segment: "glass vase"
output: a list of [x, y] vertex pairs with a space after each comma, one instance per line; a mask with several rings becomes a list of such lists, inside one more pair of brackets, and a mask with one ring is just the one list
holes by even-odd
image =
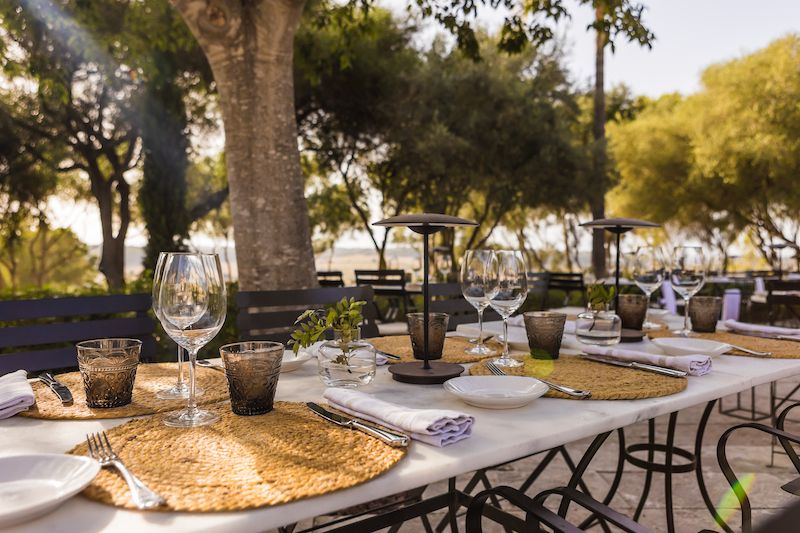
[[319, 347], [318, 364], [318, 372], [321, 380], [327, 386], [353, 388], [371, 383], [376, 373], [376, 350], [370, 343], [360, 340], [358, 330], [348, 332], [335, 332], [335, 339], [324, 343]]
[[576, 337], [582, 343], [596, 345], [611, 345], [618, 344], [621, 339], [622, 322], [620, 317], [606, 307], [601, 308], [590, 308], [578, 315], [576, 322]]

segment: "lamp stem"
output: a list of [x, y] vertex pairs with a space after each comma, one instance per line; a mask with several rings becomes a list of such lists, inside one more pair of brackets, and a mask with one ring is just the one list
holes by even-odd
[[614, 312], [619, 314], [619, 303], [620, 281], [620, 243], [621, 233], [616, 231], [616, 261], [615, 284], [615, 305]]
[[424, 340], [424, 360], [423, 369], [431, 369], [429, 358], [429, 274], [429, 236], [427, 232], [422, 235], [424, 235], [423, 246], [423, 257], [424, 261], [423, 270], [423, 322], [424, 332], [423, 336]]

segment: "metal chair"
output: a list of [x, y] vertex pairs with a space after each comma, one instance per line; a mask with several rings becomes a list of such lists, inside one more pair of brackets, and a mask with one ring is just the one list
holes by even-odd
[[[448, 331], [454, 331], [459, 324], [473, 323], [477, 322], [478, 318], [477, 310], [463, 297], [460, 284], [456, 283], [441, 283], [429, 285], [429, 293], [431, 297], [430, 312], [441, 312], [449, 314], [448, 327]], [[487, 308], [484, 312], [484, 320], [500, 320], [500, 316], [491, 308]]]
[[[800, 436], [785, 431], [785, 422], [790, 411], [800, 406], [800, 403], [794, 403], [783, 409], [777, 417], [774, 427], [765, 424], [750, 422], [737, 425], [726, 430], [719, 439], [717, 447], [717, 458], [721, 469], [739, 503], [742, 517], [741, 529], [743, 533], [749, 533], [752, 529], [752, 516], [750, 500], [741, 479], [734, 473], [727, 456], [727, 443], [731, 436], [736, 432], [743, 429], [752, 429], [765, 433], [778, 440], [796, 470], [800, 475], [800, 460], [792, 444], [800, 444]], [[800, 497], [800, 477], [781, 486], [783, 490]], [[726, 531], [732, 533], [732, 529], [719, 514], [715, 513], [715, 521]]]
[[[398, 319], [405, 320], [405, 315], [412, 306], [409, 294], [406, 290], [406, 275], [404, 270], [400, 269], [393, 270], [355, 270], [355, 277], [356, 286], [372, 286], [375, 296], [386, 296], [389, 300], [389, 309], [381, 316], [379, 311], [378, 318], [383, 321], [392, 321]], [[401, 305], [403, 312], [400, 316]]]
[[34, 371], [77, 367], [77, 357], [74, 342], [105, 337], [137, 338], [143, 342], [141, 356], [142, 361], [150, 361], [157, 348], [153, 336], [155, 323], [148, 313], [151, 307], [151, 296], [147, 294], [135, 294], [4, 301], [0, 302], [0, 323], [2, 330], [0, 337], [0, 375], [19, 369]]
[[295, 320], [304, 310], [324, 307], [333, 304], [346, 297], [368, 302], [363, 308], [364, 321], [361, 327], [361, 334], [363, 338], [375, 337], [379, 335], [376, 322], [377, 313], [374, 305], [373, 290], [369, 287], [340, 287], [338, 288], [324, 288], [268, 291], [242, 291], [237, 294], [236, 303], [238, 310], [237, 323], [240, 335], [243, 340], [268, 340], [286, 343], [295, 329]]
[[344, 287], [345, 285], [343, 278], [343, 273], [340, 271], [317, 271], [317, 278], [318, 282], [321, 287]]
[[550, 291], [559, 291], [565, 293], [561, 306], [565, 306], [569, 303], [572, 293], [577, 292], [581, 295], [581, 301], [583, 306], [587, 305], [586, 294], [586, 287], [582, 273], [560, 272], [528, 272], [527, 275], [529, 286], [529, 293], [540, 294], [542, 298], [539, 306], [542, 311], [548, 307], [548, 299]]
[[785, 308], [788, 315], [800, 321], [800, 294], [800, 281], [794, 280], [790, 281], [786, 280], [766, 280], [766, 303], [770, 324], [774, 324], [778, 317], [778, 313], [781, 308]]
[[[484, 491], [476, 495], [469, 504], [466, 519], [466, 533], [483, 533], [482, 520], [484, 516], [502, 525], [505, 529], [529, 533], [549, 531], [575, 533], [585, 531], [569, 522], [565, 518], [569, 504], [573, 502], [588, 510], [595, 516], [623, 531], [634, 533], [646, 533], [651, 531], [629, 518], [579, 491], [566, 487], [557, 488], [542, 492], [533, 499], [518, 490], [505, 486], [499, 486]], [[487, 504], [489, 498], [500, 496], [526, 513], [524, 520]], [[558, 514], [543, 506], [550, 495], [562, 496], [561, 505]], [[542, 525], [548, 526], [545, 530]]]

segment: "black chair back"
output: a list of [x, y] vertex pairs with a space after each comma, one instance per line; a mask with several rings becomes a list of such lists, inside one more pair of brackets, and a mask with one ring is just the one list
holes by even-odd
[[559, 291], [564, 293], [564, 297], [561, 305], [568, 305], [571, 294], [575, 292], [579, 292], [581, 296], [581, 301], [584, 306], [586, 305], [586, 290], [583, 273], [559, 272], [528, 272], [527, 277], [529, 285], [529, 292], [541, 296], [540, 309], [545, 309], [548, 305], [548, 293], [551, 291]]
[[143, 361], [151, 360], [156, 348], [153, 333], [155, 329], [155, 322], [148, 314], [151, 304], [151, 296], [147, 294], [135, 294], [6, 301], [0, 301], [0, 375], [19, 369], [34, 371], [77, 367], [77, 355], [74, 343], [91, 339], [116, 337], [141, 339], [143, 343], [141, 357]]
[[317, 271], [317, 278], [318, 282], [321, 287], [344, 287], [345, 285], [343, 278], [343, 273], [340, 271]]
[[339, 288], [325, 288], [267, 291], [245, 291], [237, 293], [236, 302], [238, 309], [237, 321], [240, 337], [244, 340], [268, 340], [285, 343], [289, 340], [292, 332], [296, 329], [295, 320], [304, 310], [322, 308], [335, 303], [345, 297], [368, 302], [363, 310], [364, 320], [361, 326], [361, 334], [364, 339], [379, 336], [376, 320], [377, 315], [374, 303], [373, 292], [370, 287], [341, 287]]
[[770, 324], [774, 324], [778, 316], [778, 312], [781, 307], [785, 308], [790, 316], [800, 322], [800, 284], [800, 280], [772, 280], [768, 279], [764, 281], [767, 291], [766, 302]]
[[356, 270], [355, 273], [356, 286], [371, 286], [376, 295], [395, 295], [405, 293], [405, 288], [406, 278], [405, 271], [401, 269], [393, 270]]
[[[449, 314], [448, 327], [448, 331], [454, 331], [458, 325], [478, 322], [478, 312], [462, 295], [460, 283], [439, 283], [429, 285], [429, 291], [431, 299], [430, 308], [430, 312], [443, 312]], [[500, 316], [491, 308], [484, 309], [484, 321], [500, 320]]]

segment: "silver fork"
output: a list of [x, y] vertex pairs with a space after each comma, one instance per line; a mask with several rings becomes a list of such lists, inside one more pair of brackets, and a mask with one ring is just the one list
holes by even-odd
[[130, 472], [112, 448], [105, 432], [104, 431], [99, 433], [87, 434], [86, 438], [89, 452], [89, 456], [98, 461], [102, 467], [112, 466], [116, 468], [128, 484], [133, 502], [140, 509], [150, 509], [166, 504], [166, 500], [146, 486], [142, 481]]
[[[549, 387], [553, 389], [573, 397], [582, 398], [589, 398], [591, 395], [591, 391], [586, 391], [572, 388], [567, 386], [559, 385], [537, 377], [537, 379]], [[507, 375], [504, 371], [493, 362], [491, 360], [485, 364], [492, 374], [500, 376]]]

